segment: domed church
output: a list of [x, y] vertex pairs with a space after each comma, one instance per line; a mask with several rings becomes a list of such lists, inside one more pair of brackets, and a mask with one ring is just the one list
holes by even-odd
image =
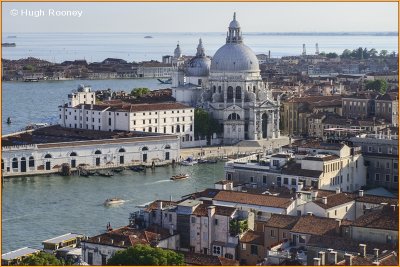
[[266, 83], [263, 82], [260, 74], [259, 63], [255, 53], [247, 46], [243, 42], [240, 24], [236, 19], [236, 13], [229, 25], [225, 44], [217, 50], [210, 63], [204, 52], [203, 44], [200, 40], [196, 56], [183, 68], [177, 69], [173, 76], [173, 94], [178, 102], [184, 102], [193, 106], [201, 106], [223, 125], [223, 144], [233, 144], [242, 140], [257, 140], [280, 138], [279, 123], [279, 101], [274, 101]]

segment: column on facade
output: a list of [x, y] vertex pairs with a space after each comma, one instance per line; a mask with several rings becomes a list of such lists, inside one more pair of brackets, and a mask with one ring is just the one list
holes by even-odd
[[275, 132], [275, 117], [274, 115], [275, 111], [273, 110], [271, 111], [270, 109], [269, 113], [271, 114], [271, 119], [269, 125], [270, 123], [271, 129], [271, 133], [266, 136], [273, 138], [274, 138]]

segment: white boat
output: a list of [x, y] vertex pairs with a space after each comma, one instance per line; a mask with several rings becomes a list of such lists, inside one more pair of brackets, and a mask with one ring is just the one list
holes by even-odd
[[189, 174], [177, 174], [179, 175], [175, 175], [170, 178], [172, 180], [180, 180], [189, 178]]
[[104, 203], [105, 206], [118, 205], [123, 204], [125, 201], [121, 199], [117, 198], [109, 198], [111, 199], [107, 199]]
[[192, 166], [198, 163], [199, 162], [192, 160], [194, 161], [190, 161], [184, 160], [185, 161], [181, 161], [180, 164], [186, 166]]

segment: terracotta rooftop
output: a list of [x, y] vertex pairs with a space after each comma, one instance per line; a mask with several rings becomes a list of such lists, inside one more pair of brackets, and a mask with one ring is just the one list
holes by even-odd
[[260, 245], [264, 246], [264, 233], [262, 232], [256, 232], [251, 230], [247, 230], [240, 239], [241, 244], [242, 243], [246, 243]]
[[293, 201], [292, 199], [272, 196], [267, 195], [253, 194], [241, 192], [231, 191], [220, 191], [214, 198], [214, 200], [221, 201], [237, 203], [245, 204], [262, 206], [271, 207], [282, 208], [286, 209], [291, 205]]
[[233, 215], [233, 214], [236, 210], [236, 208], [230, 207], [220, 206], [216, 206], [215, 214], [223, 216], [229, 216]]
[[128, 226], [120, 228], [95, 236], [83, 241], [84, 242], [111, 246], [122, 247], [127, 248], [125, 247], [133, 246], [137, 244], [146, 244], [153, 245], [154, 243], [167, 238], [170, 236], [169, 230], [159, 227], [155, 226], [151, 226], [146, 229], [135, 229]]
[[327, 196], [327, 204], [324, 204], [323, 201], [322, 197], [317, 196], [317, 200], [314, 201], [314, 203], [324, 209], [329, 209], [343, 204], [348, 203], [355, 200], [355, 196], [354, 194], [344, 193], [340, 193], [338, 194], [332, 194]]
[[178, 251], [176, 252], [183, 254], [186, 265], [207, 266], [238, 266], [239, 262], [238, 261], [225, 258], [216, 256], [202, 254], [190, 252]]
[[337, 221], [335, 219], [318, 217], [313, 215], [304, 215], [303, 217], [302, 215], [291, 230], [291, 232], [300, 233], [304, 234], [319, 235], [334, 234], [337, 227], [339, 226]]
[[371, 211], [366, 213], [357, 219], [353, 222], [352, 226], [359, 227], [370, 228], [390, 230], [398, 231], [399, 227], [398, 223], [399, 219], [398, 206], [393, 207], [393, 206], [386, 205], [381, 209]]
[[369, 195], [365, 194], [361, 197], [357, 197], [356, 200], [358, 202], [362, 202], [376, 204], [387, 203], [390, 205], [395, 204], [393, 205], [398, 205], [398, 201], [399, 202], [397, 198], [383, 197], [384, 196]]
[[300, 217], [296, 216], [287, 215], [277, 214], [271, 214], [271, 216], [269, 220], [264, 224], [266, 227], [270, 227], [284, 229], [292, 229], [295, 224], [296, 224]]
[[348, 238], [337, 236], [324, 235], [318, 236], [313, 234], [308, 241], [307, 246], [311, 246], [313, 247], [329, 249], [329, 248], [340, 251], [344, 251], [350, 253], [359, 253], [359, 244], [366, 244], [366, 254], [373, 254], [373, 249], [376, 248], [380, 249], [381, 252], [385, 250], [394, 249], [388, 244], [384, 244], [372, 242], [360, 241], [355, 240]]
[[177, 204], [178, 203], [174, 201], [156, 200], [146, 206], [145, 211], [152, 212], [150, 211], [157, 210], [158, 208], [161, 201], [162, 203], [162, 207], [163, 209], [167, 207], [176, 206]]

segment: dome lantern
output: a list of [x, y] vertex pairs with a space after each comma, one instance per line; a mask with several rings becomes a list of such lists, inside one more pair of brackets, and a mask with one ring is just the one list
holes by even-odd
[[242, 36], [239, 23], [236, 19], [236, 12], [234, 12], [233, 19], [230, 23], [229, 26], [227, 36], [226, 43], [242, 43]]

